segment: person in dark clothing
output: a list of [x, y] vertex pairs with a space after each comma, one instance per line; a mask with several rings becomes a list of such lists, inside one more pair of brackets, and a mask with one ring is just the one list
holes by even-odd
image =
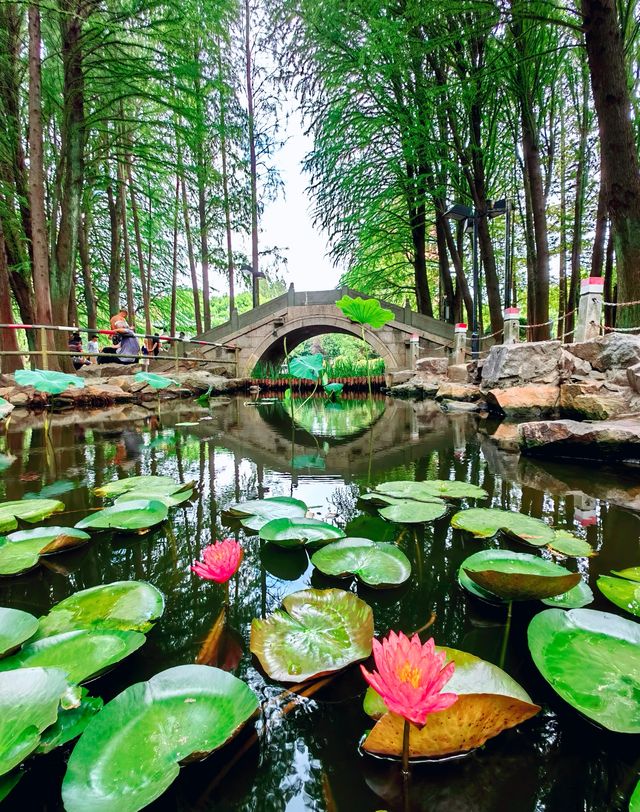
[[79, 332], [72, 332], [68, 341], [68, 350], [79, 354], [72, 357], [72, 362], [76, 370], [77, 370], [90, 363], [88, 359], [84, 358], [81, 354], [83, 350], [81, 337]]

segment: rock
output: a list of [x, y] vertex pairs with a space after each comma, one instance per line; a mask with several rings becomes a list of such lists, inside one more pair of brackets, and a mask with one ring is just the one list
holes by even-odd
[[605, 374], [605, 386], [612, 384], [620, 388], [624, 388], [629, 386], [627, 370], [621, 369], [610, 369]]
[[435, 396], [437, 400], [451, 400], [472, 402], [480, 399], [482, 395], [480, 388], [472, 384], [465, 384], [449, 382], [443, 382], [440, 386]]
[[400, 397], [434, 397], [440, 385], [440, 381], [436, 381], [417, 375], [407, 382], [390, 388], [389, 391], [392, 395]]
[[447, 377], [449, 381], [456, 383], [460, 383], [464, 384], [470, 382], [470, 364], [449, 365], [447, 372]]
[[596, 381], [588, 381], [581, 383], [563, 384], [560, 388], [560, 404], [562, 415], [571, 418], [594, 420], [602, 420], [617, 416], [628, 410], [628, 401], [621, 392], [612, 392], [608, 390], [600, 383]]
[[218, 393], [230, 391], [239, 388], [240, 383], [240, 379], [231, 379], [220, 376], [204, 370], [192, 370], [187, 372], [175, 373], [169, 376], [180, 386], [195, 392], [204, 392], [211, 388], [212, 393]]
[[487, 404], [490, 411], [510, 417], [520, 417], [529, 415], [552, 415], [558, 411], [560, 398], [560, 387], [549, 385], [530, 385], [528, 386], [516, 386], [509, 389], [491, 389], [486, 396]]
[[25, 406], [29, 403], [31, 399], [30, 394], [25, 390], [20, 391], [15, 391], [12, 395], [11, 402], [14, 407]]
[[85, 390], [76, 390], [81, 393], [84, 391], [90, 398], [102, 398], [118, 402], [132, 400], [133, 394], [125, 391], [118, 386], [115, 386], [108, 383], [97, 383], [85, 387]]
[[442, 376], [446, 377], [448, 369], [448, 359], [445, 357], [427, 357], [416, 360], [416, 371], [430, 375]]
[[493, 433], [489, 438], [500, 450], [511, 453], [515, 453], [519, 452], [519, 439], [518, 424], [505, 422], [501, 422]]
[[408, 382], [415, 374], [413, 370], [399, 370], [395, 371], [388, 371], [385, 376], [387, 386], [391, 387]]
[[95, 379], [115, 377], [120, 377], [125, 375], [129, 376], [144, 370], [140, 364], [135, 363], [131, 364], [109, 363], [105, 364], [90, 364], [82, 367], [75, 373], [84, 379]]
[[561, 376], [563, 380], [569, 380], [577, 376], [588, 376], [592, 370], [591, 363], [576, 356], [566, 349], [562, 349], [561, 353], [560, 366]]
[[482, 367], [482, 389], [517, 387], [533, 382], [552, 385], [560, 382], [560, 366], [562, 355], [562, 344], [558, 341], [546, 341], [542, 342], [531, 342], [509, 345], [501, 345], [493, 346]]
[[0, 420], [3, 420], [11, 414], [15, 407], [15, 405], [7, 401], [0, 397]]
[[616, 368], [625, 369], [640, 362], [640, 336], [620, 333], [610, 333], [605, 336], [589, 341], [565, 345], [565, 349], [572, 354], [590, 363], [593, 368], [600, 372]]
[[640, 362], [629, 367], [626, 372], [628, 384], [633, 391], [640, 394]]
[[523, 454], [556, 458], [587, 459], [603, 461], [640, 459], [640, 418], [626, 418], [618, 420], [609, 420], [593, 422], [580, 422], [572, 420], [542, 421], [525, 423], [519, 426], [519, 445]]

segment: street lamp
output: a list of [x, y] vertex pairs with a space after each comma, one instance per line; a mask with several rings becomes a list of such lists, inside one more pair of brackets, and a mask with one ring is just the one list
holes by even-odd
[[[479, 356], [478, 310], [479, 278], [478, 229], [479, 220], [484, 217], [492, 219], [498, 216], [507, 215], [507, 234], [505, 246], [505, 303], [510, 302], [511, 279], [510, 266], [510, 241], [509, 243], [511, 202], [504, 199], [493, 202], [489, 200], [485, 211], [479, 211], [463, 204], [452, 204], [444, 214], [444, 218], [463, 223], [465, 231], [472, 229], [473, 300], [472, 325], [472, 357], [475, 361]], [[505, 304], [506, 308], [511, 304]]]
[[260, 303], [259, 298], [259, 279], [263, 279], [267, 277], [261, 270], [255, 270], [249, 263], [245, 263], [239, 267], [239, 270], [245, 272], [250, 273], [252, 277], [252, 296], [253, 302], [252, 307], [254, 308], [258, 307]]

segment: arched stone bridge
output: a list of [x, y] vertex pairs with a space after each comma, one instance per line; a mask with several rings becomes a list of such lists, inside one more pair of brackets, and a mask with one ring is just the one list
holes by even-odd
[[[324, 291], [297, 292], [291, 284], [287, 293], [242, 314], [234, 313], [231, 320], [197, 337], [223, 346], [199, 349], [199, 354], [214, 361], [223, 361], [228, 365], [235, 360], [235, 374], [239, 377], [248, 377], [258, 362], [280, 364], [285, 356], [285, 340], [289, 352], [306, 339], [329, 333], [342, 333], [362, 337], [361, 326], [345, 317], [334, 303], [345, 294], [367, 298], [372, 297], [347, 289]], [[413, 311], [408, 307], [402, 308], [386, 302], [380, 304], [394, 312], [394, 319], [378, 331], [365, 327], [365, 340], [384, 360], [387, 371], [410, 368], [413, 364], [411, 336], [418, 336], [419, 344], [415, 357], [443, 354], [453, 346], [454, 332], [453, 326]]]

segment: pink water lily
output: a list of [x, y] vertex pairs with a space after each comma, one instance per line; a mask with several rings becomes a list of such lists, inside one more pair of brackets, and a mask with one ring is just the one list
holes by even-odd
[[238, 570], [243, 558], [243, 550], [240, 544], [232, 538], [227, 538], [205, 547], [202, 553], [203, 561], [195, 561], [191, 567], [192, 571], [202, 578], [220, 583], [226, 583]]
[[373, 654], [377, 671], [369, 672], [361, 665], [361, 670], [366, 680], [382, 698], [386, 706], [393, 712], [419, 727], [423, 727], [429, 714], [449, 708], [459, 697], [454, 693], [441, 693], [444, 686], [451, 678], [456, 667], [452, 661], [445, 665], [446, 653], [436, 651], [433, 638], [422, 644], [417, 633], [410, 639], [404, 634], [391, 631], [386, 639], [373, 641]]

